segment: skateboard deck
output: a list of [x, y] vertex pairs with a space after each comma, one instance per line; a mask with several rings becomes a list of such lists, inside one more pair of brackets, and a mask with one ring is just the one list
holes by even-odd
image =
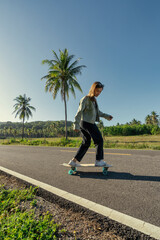
[[72, 168], [68, 171], [69, 176], [70, 175], [72, 175], [77, 172], [77, 168], [82, 167], [102, 167], [103, 171], [102, 170], [103, 174], [103, 175], [107, 175], [108, 173], [108, 168], [113, 166], [108, 164], [106, 165], [108, 166], [102, 166], [104, 167], [100, 166], [95, 166], [95, 164], [79, 164], [79, 166], [73, 167], [65, 163], [62, 163], [64, 164], [60, 164], [66, 167]]

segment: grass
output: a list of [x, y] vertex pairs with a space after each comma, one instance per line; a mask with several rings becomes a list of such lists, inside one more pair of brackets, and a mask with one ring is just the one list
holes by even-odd
[[[34, 239], [45, 240], [58, 239], [59, 233], [65, 230], [59, 230], [59, 225], [54, 222], [53, 216], [47, 213], [42, 216], [35, 217], [34, 210], [35, 205], [36, 207], [36, 203], [35, 194], [36, 188], [24, 189], [18, 190], [20, 189], [12, 190], [13, 189], [6, 190], [1, 184], [0, 189], [0, 230], [1, 228], [0, 235], [0, 239], [4, 240], [23, 239], [30, 240]], [[20, 204], [30, 200], [31, 210], [27, 210], [21, 209]]]
[[115, 148], [130, 149], [141, 149], [156, 150], [160, 150], [160, 135], [143, 135], [139, 136], [125, 136], [109, 137], [105, 137], [104, 140], [104, 147], [111, 146], [111, 148]]
[[[142, 136], [127, 136], [108, 137], [104, 137], [104, 148], [109, 148], [128, 149], [145, 149], [156, 150], [160, 150], [160, 135], [144, 135]], [[72, 138], [74, 137], [70, 138], [66, 141], [65, 138], [51, 138], [43, 139], [39, 138], [31, 139], [23, 139], [25, 140], [12, 138], [10, 139], [0, 140], [0, 144], [8, 145], [10, 144], [19, 145], [23, 145], [44, 146], [49, 146], [70, 147], [79, 147], [82, 141], [81, 137], [77, 138]], [[92, 149], [94, 146], [93, 140], [91, 144], [91, 145]]]

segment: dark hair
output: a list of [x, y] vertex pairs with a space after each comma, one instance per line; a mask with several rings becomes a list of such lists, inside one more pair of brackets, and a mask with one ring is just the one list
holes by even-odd
[[101, 82], [95, 82], [96, 84], [95, 88], [102, 88], [103, 90], [104, 86]]
[[90, 98], [94, 97], [94, 93], [96, 88], [102, 88], [103, 90], [104, 86], [102, 83], [98, 82], [94, 82], [91, 87], [89, 91], [88, 97], [89, 95]]

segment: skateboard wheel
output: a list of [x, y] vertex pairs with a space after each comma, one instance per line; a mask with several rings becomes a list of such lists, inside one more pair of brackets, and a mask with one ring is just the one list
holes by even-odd
[[108, 172], [106, 168], [103, 168], [103, 175], [105, 175], [105, 177], [108, 173]]
[[69, 175], [73, 175], [74, 169], [73, 171], [72, 169], [68, 171], [68, 173]]
[[73, 173], [77, 171], [76, 167], [72, 167], [68, 172], [69, 175], [73, 175]]

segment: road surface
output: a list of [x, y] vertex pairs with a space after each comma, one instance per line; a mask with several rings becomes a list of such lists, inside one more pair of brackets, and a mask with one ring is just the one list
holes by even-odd
[[[23, 146], [6, 146], [0, 145], [0, 166], [4, 167], [22, 174], [53, 186], [89, 200], [142, 220], [160, 227], [160, 151], [134, 150], [117, 150], [105, 149], [105, 160], [114, 167], [109, 169], [108, 176], [103, 176], [101, 168], [79, 168], [76, 175], [68, 175], [68, 168], [61, 166], [62, 163], [67, 162], [73, 157], [77, 150], [76, 148], [41, 147]], [[94, 163], [95, 159], [95, 150], [90, 148], [83, 160], [83, 163]]]

